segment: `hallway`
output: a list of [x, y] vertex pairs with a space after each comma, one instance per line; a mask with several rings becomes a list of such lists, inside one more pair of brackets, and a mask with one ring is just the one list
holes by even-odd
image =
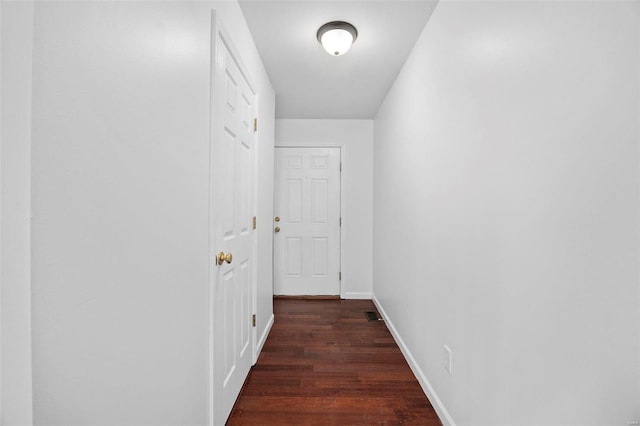
[[364, 315], [364, 311], [375, 311], [375, 307], [370, 300], [314, 300], [274, 299], [275, 322], [256, 365], [252, 369], [228, 422], [229, 425], [253, 424], [314, 424], [407, 424], [440, 425], [437, 415], [424, 394], [384, 322], [368, 322]]
[[[640, 424], [640, 1], [400, 0], [328, 1], [215, 0], [77, 1], [0, 0], [0, 426], [220, 426], [226, 424], [394, 424], [590, 426]], [[327, 24], [343, 28], [349, 51], [325, 48]], [[291, 281], [311, 276], [332, 286], [280, 289], [282, 271]], [[278, 295], [340, 295], [332, 300], [275, 300]], [[386, 322], [367, 322], [363, 314], [376, 306]], [[279, 151], [315, 150], [278, 163]], [[282, 203], [278, 191], [288, 191]]]

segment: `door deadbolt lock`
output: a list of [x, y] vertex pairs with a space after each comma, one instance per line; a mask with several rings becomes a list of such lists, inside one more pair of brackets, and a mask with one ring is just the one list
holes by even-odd
[[280, 221], [280, 217], [278, 216], [277, 215], [274, 219], [275, 222], [279, 222]]
[[217, 259], [217, 264], [221, 265], [225, 262], [226, 262], [231, 265], [233, 257], [231, 253], [224, 254], [226, 253], [222, 252], [219, 252], [216, 257]]
[[277, 233], [280, 232], [280, 227], [275, 227], [274, 231]]

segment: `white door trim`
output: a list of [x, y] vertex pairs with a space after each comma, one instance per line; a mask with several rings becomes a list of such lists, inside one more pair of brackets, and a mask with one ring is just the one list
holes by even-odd
[[[342, 224], [340, 228], [340, 262], [339, 269], [341, 272], [341, 279], [339, 283], [340, 287], [340, 298], [345, 300], [345, 288], [349, 288], [344, 284], [348, 278], [343, 271], [343, 265], [345, 265], [345, 233], [344, 231], [348, 225], [344, 219], [345, 217], [345, 208], [346, 192], [345, 183], [343, 177], [343, 172], [345, 168], [346, 160], [346, 150], [344, 145], [337, 143], [319, 144], [307, 145], [298, 143], [290, 144], [276, 142], [275, 149], [282, 148], [306, 148], [310, 149], [315, 148], [339, 148], [340, 150], [341, 165], [340, 180], [340, 216], [342, 219]], [[271, 250], [275, 250], [274, 246]]]
[[[256, 94], [256, 105], [259, 105], [259, 94], [248, 73], [245, 65], [229, 34], [226, 30], [217, 11], [212, 9], [211, 13], [210, 68], [210, 89], [211, 93], [210, 102], [209, 159], [209, 175], [211, 180], [214, 153], [211, 147], [216, 117], [212, 116], [215, 110], [214, 83], [217, 53], [217, 43], [219, 39], [226, 47], [238, 66], [238, 68], [252, 91]], [[213, 325], [214, 311], [214, 303], [213, 280], [211, 263], [215, 262], [212, 255], [215, 251], [214, 242], [209, 240], [209, 271], [208, 284], [209, 288], [208, 303], [208, 403], [207, 423], [210, 426], [214, 426], [215, 417], [214, 408], [214, 329]], [[253, 312], [256, 313], [257, 303], [257, 274], [255, 266], [251, 279], [252, 295], [252, 303]], [[257, 150], [254, 150], [254, 166], [256, 173], [254, 173], [254, 204], [252, 208], [255, 217], [257, 206]], [[254, 365], [257, 359], [256, 346], [256, 333], [257, 327], [252, 327], [251, 336], [251, 343], [252, 361]], [[214, 221], [212, 198], [212, 183], [210, 179], [209, 186], [209, 227]], [[257, 256], [257, 233], [253, 231], [252, 246], [252, 255]], [[256, 135], [256, 145], [258, 142], [258, 135]], [[256, 116], [260, 113], [256, 109]], [[211, 229], [209, 229], [209, 235], [211, 235]]]

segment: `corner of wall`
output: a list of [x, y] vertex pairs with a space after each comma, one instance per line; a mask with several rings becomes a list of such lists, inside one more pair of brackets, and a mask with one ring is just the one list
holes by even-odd
[[[638, 62], [638, 97], [637, 101], [638, 105], [638, 122], [637, 126], [638, 150], [638, 164], [640, 164], [640, 3], [636, 2], [636, 15], [638, 35], [637, 39], [638, 43], [637, 49], [638, 57], [637, 64]], [[638, 286], [638, 310], [637, 308], [638, 316], [638, 346], [640, 349], [640, 277], [639, 275]], [[640, 355], [638, 358], [638, 373], [637, 371], [638, 379], [638, 406], [636, 409], [638, 412], [637, 416], [640, 418]], [[638, 181], [638, 189], [640, 192], [640, 168], [639, 166]], [[640, 245], [640, 236], [639, 234], [638, 244]], [[638, 261], [640, 265], [640, 255]], [[640, 217], [638, 219], [640, 223]]]

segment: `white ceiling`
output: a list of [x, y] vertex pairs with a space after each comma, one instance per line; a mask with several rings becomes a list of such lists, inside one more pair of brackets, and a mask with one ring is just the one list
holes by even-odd
[[[435, 7], [437, 0], [337, 1], [302, 1], [238, 0], [276, 93], [276, 118], [373, 118], [410, 52]], [[342, 56], [334, 57], [327, 54], [316, 40], [316, 32], [321, 25], [332, 20], [348, 21], [358, 29], [358, 38], [349, 52]]]

